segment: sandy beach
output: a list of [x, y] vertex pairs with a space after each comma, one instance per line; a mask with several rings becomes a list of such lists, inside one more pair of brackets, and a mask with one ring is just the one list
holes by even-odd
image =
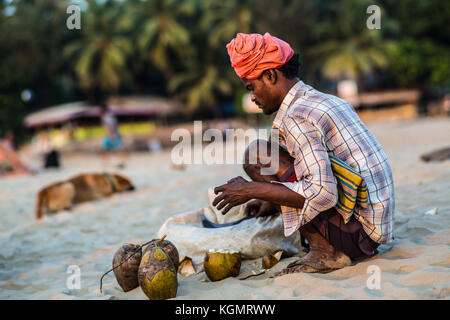
[[[131, 154], [125, 169], [119, 170], [112, 166], [117, 161], [111, 160], [111, 168], [103, 168], [99, 157], [92, 155], [72, 155], [62, 159], [63, 168], [41, 172], [35, 175], [13, 177], [0, 179], [0, 299], [148, 299], [139, 288], [125, 294], [118, 285], [112, 273], [105, 277], [103, 294], [99, 289], [99, 281], [102, 273], [110, 269], [114, 252], [125, 242], [143, 243], [152, 239], [165, 220], [173, 215], [208, 206], [207, 188], [224, 183], [232, 177], [245, 174], [239, 165], [190, 165], [183, 171], [173, 170], [170, 165], [170, 150], [157, 154]], [[395, 222], [395, 241], [379, 248], [380, 254], [361, 263], [326, 274], [298, 274], [269, 278], [272, 274], [287, 266], [295, 257], [284, 259], [266, 274], [244, 280], [229, 278], [215, 283], [207, 281], [204, 271], [191, 277], [178, 277], [179, 288], [176, 299], [450, 299], [450, 161], [425, 163], [420, 160], [421, 154], [449, 145], [450, 119], [437, 118], [406, 121], [368, 124], [386, 151], [393, 169], [396, 199]], [[34, 208], [35, 196], [40, 188], [53, 182], [65, 179], [82, 172], [104, 171], [106, 169], [129, 176], [137, 188], [134, 192], [115, 195], [109, 198], [76, 206], [73, 210], [47, 216], [39, 221], [35, 221]], [[67, 288], [68, 268], [71, 264], [79, 266], [81, 271], [81, 286], [80, 290]], [[381, 288], [369, 289], [367, 284], [369, 266], [377, 266], [381, 272]], [[244, 262], [241, 272], [255, 268], [260, 264], [260, 260]], [[24, 161], [31, 165], [39, 165], [24, 156]]]

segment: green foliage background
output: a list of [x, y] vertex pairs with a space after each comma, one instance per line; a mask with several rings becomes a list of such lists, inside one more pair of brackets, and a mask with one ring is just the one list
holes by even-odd
[[[301, 0], [106, 0], [0, 0], [0, 138], [6, 131], [13, 131], [20, 140], [24, 134], [22, 123], [25, 114], [53, 104], [86, 99], [96, 104], [111, 94], [154, 94], [177, 98], [183, 102], [191, 114], [202, 115], [226, 102], [237, 102], [242, 94], [242, 86], [231, 68], [225, 46], [237, 33], [268, 32], [289, 42], [301, 57], [301, 78], [319, 89], [332, 91], [337, 80], [350, 77], [357, 80], [362, 90], [376, 90], [388, 88], [417, 88], [421, 90], [437, 87], [448, 93], [450, 82], [450, 29], [446, 24], [450, 19], [450, 2], [438, 0]], [[67, 6], [75, 3], [82, 7], [81, 30], [67, 30]], [[370, 30], [366, 27], [367, 7], [374, 4], [381, 8], [381, 30]], [[26, 103], [19, 98], [23, 89], [32, 89], [35, 98]]]

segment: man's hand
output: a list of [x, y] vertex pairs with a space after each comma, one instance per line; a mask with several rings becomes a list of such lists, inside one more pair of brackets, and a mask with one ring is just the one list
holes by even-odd
[[248, 216], [249, 215], [253, 215], [257, 218], [270, 216], [280, 212], [280, 207], [277, 205], [272, 204], [271, 202], [257, 199], [256, 199], [249, 202], [245, 210], [245, 214]]
[[244, 203], [251, 199], [249, 187], [250, 187], [251, 183], [240, 176], [229, 180], [226, 184], [219, 186], [214, 189], [214, 193], [217, 195], [220, 191], [222, 193], [217, 196], [213, 202], [213, 206], [216, 206], [218, 210], [225, 209], [221, 212], [224, 215], [233, 207]]

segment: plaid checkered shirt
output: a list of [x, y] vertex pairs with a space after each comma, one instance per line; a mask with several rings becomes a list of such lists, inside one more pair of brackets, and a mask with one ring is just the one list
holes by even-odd
[[387, 243], [393, 239], [394, 188], [391, 168], [386, 155], [373, 133], [368, 130], [349, 103], [335, 96], [320, 92], [299, 80], [290, 90], [284, 99], [273, 122], [272, 129], [278, 131], [279, 143], [284, 145], [294, 159], [294, 166], [298, 182], [272, 182], [282, 184], [301, 195], [305, 198], [304, 207], [299, 209], [281, 206], [283, 218], [285, 236], [289, 236], [320, 213], [333, 207], [337, 204], [338, 196], [337, 183], [331, 168], [329, 155], [333, 155], [350, 166], [364, 178], [368, 191], [368, 204], [363, 208], [356, 203], [353, 215], [362, 225], [365, 232], [377, 243]]

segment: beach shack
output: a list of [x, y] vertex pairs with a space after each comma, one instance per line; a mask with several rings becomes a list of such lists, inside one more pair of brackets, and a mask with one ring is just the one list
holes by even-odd
[[[72, 149], [67, 145], [77, 146], [76, 149], [97, 149], [99, 139], [103, 137], [105, 133], [101, 123], [101, 106], [93, 105], [83, 101], [79, 101], [50, 107], [30, 114], [24, 120], [24, 124], [34, 135], [33, 141], [42, 140], [42, 135], [47, 135], [52, 145], [59, 149]], [[159, 127], [163, 127], [171, 122], [175, 122], [182, 117], [182, 106], [171, 100], [162, 97], [146, 96], [131, 96], [125, 97], [115, 96], [108, 99], [106, 104], [119, 121], [119, 131], [128, 143], [133, 145], [133, 141], [143, 136], [149, 136]]]

